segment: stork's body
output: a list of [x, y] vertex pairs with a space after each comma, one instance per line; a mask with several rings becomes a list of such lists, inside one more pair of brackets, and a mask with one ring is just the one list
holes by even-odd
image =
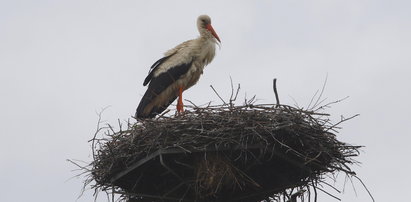
[[207, 15], [198, 16], [197, 25], [200, 35], [197, 39], [187, 41], [166, 52], [163, 58], [154, 63], [150, 70], [149, 74], [146, 78], [143, 84], [144, 86], [149, 83], [148, 88], [140, 102], [136, 114], [136, 118], [151, 118], [162, 112], [178, 97], [177, 109], [179, 113], [183, 111], [182, 92], [197, 83], [203, 71], [204, 67], [212, 61], [215, 55], [215, 44], [220, 40], [211, 25], [211, 20]]

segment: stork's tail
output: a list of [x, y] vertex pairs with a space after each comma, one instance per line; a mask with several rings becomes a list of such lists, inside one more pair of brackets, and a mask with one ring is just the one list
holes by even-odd
[[156, 115], [154, 114], [146, 114], [144, 113], [144, 109], [145, 109], [149, 102], [145, 101], [144, 97], [143, 97], [138, 106], [136, 111], [135, 118], [139, 118], [141, 119], [148, 118], [152, 118]]
[[167, 109], [167, 107], [178, 97], [176, 96], [168, 101], [168, 102], [161, 106], [150, 106], [152, 107], [151, 109], [147, 109], [152, 101], [154, 100], [156, 96], [153, 92], [148, 89], [141, 100], [137, 108], [136, 112], [135, 117], [140, 119], [153, 118], [157, 115], [160, 114]]

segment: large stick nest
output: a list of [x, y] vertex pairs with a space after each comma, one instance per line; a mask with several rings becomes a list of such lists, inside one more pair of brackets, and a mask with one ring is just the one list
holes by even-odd
[[93, 139], [93, 150], [94, 158], [90, 175], [95, 182], [94, 189], [110, 190], [121, 194], [130, 201], [260, 201], [271, 197], [271, 200], [293, 188], [310, 190], [316, 187], [327, 173], [333, 174], [341, 172], [351, 175], [355, 175], [349, 166], [356, 162], [351, 158], [359, 155], [358, 146], [352, 146], [337, 140], [335, 134], [339, 123], [333, 124], [328, 120], [328, 115], [283, 105], [254, 105], [250, 103], [240, 106], [229, 104], [220, 106], [192, 107], [182, 115], [170, 116], [163, 116], [157, 119], [138, 120], [136, 124], [128, 124], [127, 129], [116, 131], [111, 128], [103, 139]]

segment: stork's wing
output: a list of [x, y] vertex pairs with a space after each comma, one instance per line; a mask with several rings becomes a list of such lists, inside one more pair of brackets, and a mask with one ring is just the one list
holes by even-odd
[[162, 58], [156, 61], [150, 68], [148, 76], [146, 77], [143, 83], [143, 86], [145, 86], [149, 83], [152, 78], [154, 73], [161, 64], [173, 55], [174, 54], [170, 55], [169, 55]]
[[152, 72], [150, 78], [148, 77], [145, 79], [149, 78], [148, 81], [150, 81], [148, 88], [140, 102], [136, 113], [136, 117], [141, 118], [151, 118], [158, 114], [162, 113], [177, 97], [177, 94], [174, 94], [171, 96], [166, 97], [162, 96], [166, 100], [162, 101], [162, 106], [154, 106], [150, 111], [145, 113], [145, 108], [166, 90], [166, 89], [171, 87], [175, 81], [176, 81], [183, 75], [187, 73], [192, 64], [191, 60], [189, 63], [184, 63], [170, 68], [166, 71], [154, 77]]

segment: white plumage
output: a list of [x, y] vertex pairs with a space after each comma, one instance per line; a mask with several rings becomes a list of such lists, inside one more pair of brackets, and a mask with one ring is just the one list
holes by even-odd
[[221, 41], [211, 25], [211, 20], [209, 16], [205, 15], [200, 15], [197, 20], [197, 25], [200, 35], [198, 38], [187, 41], [166, 52], [162, 58], [153, 64], [148, 75], [143, 84], [145, 85], [150, 81], [148, 88], [141, 101], [137, 109], [136, 116], [138, 118], [151, 118], [163, 111], [178, 97], [177, 109], [179, 112], [183, 112], [182, 92], [197, 83], [203, 71], [204, 67], [212, 61], [215, 55], [215, 44]]

